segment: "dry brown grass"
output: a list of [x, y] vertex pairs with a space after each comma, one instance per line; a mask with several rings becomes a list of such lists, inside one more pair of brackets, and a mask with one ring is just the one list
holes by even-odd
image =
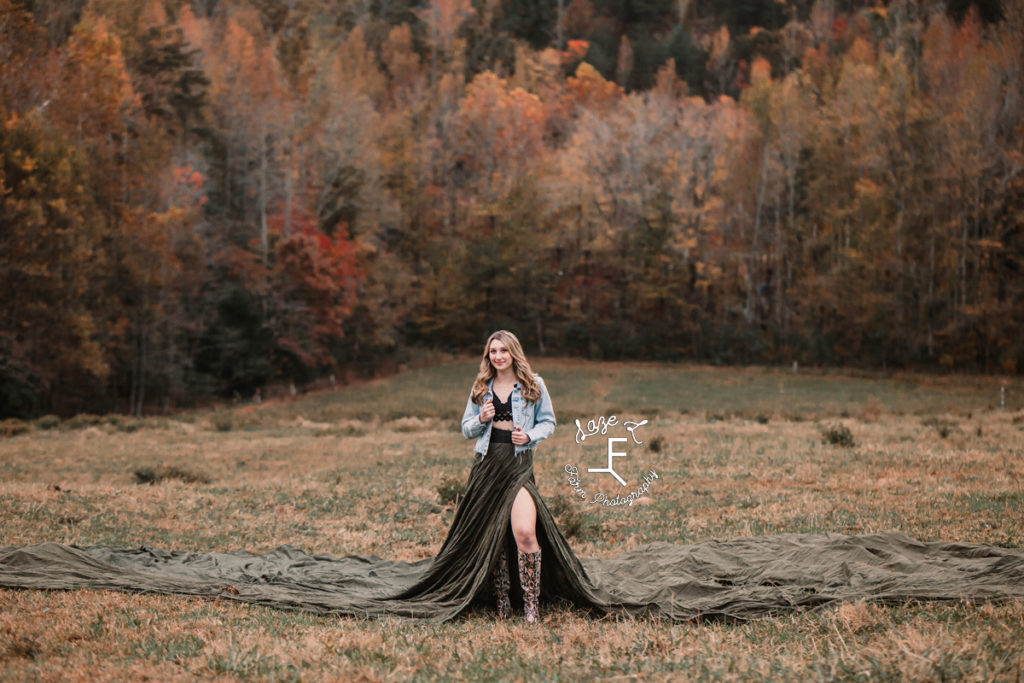
[[[341, 619], [187, 598], [85, 591], [57, 592], [0, 590], [0, 680], [238, 679], [371, 680], [418, 678], [515, 679], [643, 678], [652, 680], [770, 678], [788, 680], [851, 678], [1013, 680], [1021, 676], [1024, 611], [1022, 603], [879, 605], [864, 602], [737, 625], [596, 619], [567, 608], [548, 609], [541, 629], [494, 621], [490, 612], [475, 612], [451, 623], [424, 627], [397, 619]], [[267, 550], [288, 543], [311, 551], [416, 560], [433, 555], [452, 519], [453, 509], [439, 500], [437, 486], [447, 477], [468, 475], [471, 445], [457, 432], [457, 416], [405, 415], [370, 395], [348, 405], [345, 395], [322, 394], [302, 401], [232, 409], [229, 430], [208, 413], [145, 422], [131, 433], [101, 422], [82, 429], [36, 430], [0, 441], [0, 521], [5, 545], [54, 541], [79, 544], [147, 545], [200, 550]], [[1024, 422], [1017, 413], [979, 408], [975, 393], [965, 392], [957, 409], [955, 388], [936, 381], [940, 411], [900, 411], [866, 379], [859, 402], [837, 411], [797, 410], [800, 388], [789, 388], [784, 400], [746, 403], [741, 415], [716, 405], [702, 412], [675, 409], [675, 388], [650, 385], [652, 366], [554, 364], [543, 370], [561, 413], [582, 415], [615, 407], [628, 416], [649, 417], [647, 437], [662, 437], [661, 451], [641, 450], [630, 459], [636, 471], [653, 467], [661, 474], [645, 505], [627, 509], [568, 509], [591, 522], [571, 542], [580, 557], [609, 556], [651, 541], [688, 542], [769, 533], [899, 531], [919, 538], [1024, 546]], [[537, 454], [536, 475], [543, 496], [550, 499], [570, 493], [562, 466], [601, 458], [573, 442], [573, 428], [564, 424]], [[775, 387], [777, 374], [700, 369], [727, 388], [754, 382]], [[143, 466], [196, 474], [196, 481], [174, 476], [153, 485], [138, 484], [134, 472]], [[853, 449], [822, 444], [825, 424], [843, 424], [856, 438]], [[461, 410], [464, 367], [455, 366], [449, 403]], [[623, 378], [633, 371], [644, 378], [633, 399], [623, 398]], [[805, 391], [827, 396], [829, 378]], [[367, 405], [386, 417], [354, 418]], [[978, 379], [979, 392], [990, 395], [992, 387]], [[387, 381], [365, 391], [389, 390]]]

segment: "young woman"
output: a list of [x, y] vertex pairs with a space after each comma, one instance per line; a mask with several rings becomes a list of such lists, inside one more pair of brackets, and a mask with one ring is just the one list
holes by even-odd
[[[438, 620], [452, 617], [491, 591], [501, 619], [510, 617], [513, 603], [522, 603], [526, 621], [535, 624], [539, 618], [539, 601], [543, 593], [583, 606], [598, 606], [604, 594], [594, 588], [537, 490], [533, 469], [534, 448], [552, 434], [557, 422], [544, 380], [533, 373], [516, 336], [501, 329], [489, 337], [462, 417], [462, 433], [475, 441], [475, 453], [465, 492], [440, 550], [406, 590], [387, 596], [389, 612]], [[510, 575], [518, 572], [519, 586], [511, 586]], [[541, 555], [548, 559], [545, 572], [541, 572]]]
[[[542, 379], [533, 373], [517, 338], [510, 332], [500, 329], [488, 338], [478, 374], [472, 388], [462, 419], [462, 432], [468, 438], [475, 438], [476, 462], [472, 474], [487, 477], [489, 472], [505, 474], [499, 479], [514, 482], [528, 475], [529, 482], [535, 485], [532, 470], [533, 448], [553, 433], [556, 421], [550, 397]], [[514, 495], [509, 522], [517, 550], [517, 563], [526, 621], [534, 624], [538, 619], [542, 551], [536, 535], [537, 509], [531, 492], [523, 483], [506, 487], [504, 496]], [[503, 542], [493, 574], [493, 583], [499, 618], [508, 618], [511, 614], [509, 566], [507, 548]]]
[[[466, 488], [445, 539], [435, 557], [415, 564], [395, 563], [369, 566], [366, 573], [373, 572], [373, 583], [406, 584], [407, 588], [385, 594], [375, 592], [366, 599], [346, 604], [348, 611], [357, 605], [366, 614], [385, 612], [435, 621], [450, 619], [476, 602], [495, 600], [500, 618], [510, 617], [513, 604], [522, 604], [527, 623], [538, 622], [540, 597], [563, 599], [580, 607], [601, 609], [615, 599], [605, 589], [594, 586], [538, 492], [533, 471], [534, 448], [552, 434], [557, 422], [544, 380], [533, 373], [516, 336], [501, 329], [489, 337], [462, 417], [462, 433], [475, 441], [475, 453]], [[518, 572], [519, 585], [513, 586], [509, 576]], [[545, 571], [541, 573], [541, 557], [545, 557]]]

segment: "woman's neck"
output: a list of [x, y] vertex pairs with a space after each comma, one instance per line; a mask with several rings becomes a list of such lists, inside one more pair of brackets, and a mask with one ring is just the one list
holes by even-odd
[[495, 377], [495, 383], [503, 385], [516, 384], [516, 377], [514, 371], [510, 368], [498, 371]]

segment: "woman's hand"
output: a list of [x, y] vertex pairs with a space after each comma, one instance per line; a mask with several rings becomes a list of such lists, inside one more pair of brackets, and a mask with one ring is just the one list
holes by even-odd
[[511, 439], [514, 445], [524, 445], [530, 442], [530, 436], [523, 430], [521, 426], [516, 426], [511, 434]]
[[479, 417], [480, 422], [485, 424], [492, 419], [495, 413], [495, 409], [491, 398], [487, 400], [481, 408], [481, 411]]

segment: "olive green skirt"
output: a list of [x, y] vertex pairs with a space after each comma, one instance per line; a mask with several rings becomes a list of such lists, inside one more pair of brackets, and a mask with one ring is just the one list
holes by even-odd
[[533, 450], [515, 455], [513, 444], [491, 442], [486, 458], [476, 454], [465, 492], [443, 544], [418, 581], [392, 596], [394, 609], [409, 616], [434, 619], [448, 619], [473, 603], [493, 603], [491, 575], [504, 554], [512, 581], [511, 599], [514, 606], [521, 606], [522, 594], [518, 581], [517, 548], [511, 528], [510, 519], [513, 503], [520, 490], [525, 488], [532, 497], [537, 511], [536, 534], [542, 553], [540, 598], [542, 603], [555, 599], [566, 599], [580, 607], [597, 606], [601, 600], [539, 493], [533, 471]]

